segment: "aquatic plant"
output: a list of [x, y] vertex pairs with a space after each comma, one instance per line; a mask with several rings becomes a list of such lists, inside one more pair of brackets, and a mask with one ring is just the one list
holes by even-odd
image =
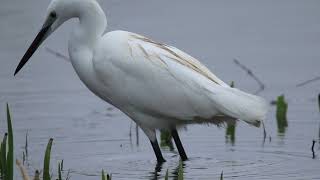
[[[51, 150], [53, 139], [51, 138], [48, 143], [46, 149], [44, 160], [43, 175], [43, 180], [50, 180], [51, 178], [49, 171], [50, 171], [50, 158]], [[23, 180], [27, 180], [31, 179], [28, 175], [28, 174], [26, 170], [20, 162], [19, 160], [16, 160], [16, 163], [20, 170], [22, 175]], [[58, 180], [62, 180], [61, 171], [61, 163], [58, 163]], [[35, 176], [34, 176], [33, 180], [40, 180], [40, 173], [37, 169], [35, 172]]]
[[171, 133], [167, 130], [161, 130], [160, 133], [160, 146], [163, 147], [168, 147], [171, 151], [175, 149], [174, 148], [172, 141], [172, 137]]
[[53, 137], [52, 139], [51, 137], [48, 143], [46, 148], [44, 160], [43, 173], [43, 179], [45, 180], [49, 180], [51, 179], [50, 174], [50, 163], [51, 149], [53, 141]]
[[227, 124], [226, 133], [225, 138], [226, 136], [226, 142], [229, 142], [229, 139], [232, 145], [235, 143], [235, 135], [236, 123], [233, 124]]
[[[225, 137], [226, 139], [227, 144], [228, 142], [232, 142], [231, 143], [233, 146], [235, 142], [235, 131], [236, 125], [235, 123], [233, 124], [227, 124], [226, 133]], [[234, 88], [235, 86], [234, 81], [231, 81], [230, 86], [230, 87]]]
[[285, 99], [284, 95], [280, 95], [282, 96], [278, 96], [276, 104], [277, 109], [276, 110], [276, 116], [278, 128], [278, 132], [280, 133], [284, 133], [285, 131], [285, 129], [288, 125], [287, 118], [286, 113], [287, 115], [287, 111], [288, 105]]
[[5, 133], [5, 134], [1, 143], [0, 152], [0, 178], [4, 180], [13, 180], [13, 175], [14, 171], [13, 166], [13, 147], [14, 149], [13, 142], [13, 134], [11, 118], [10, 111], [8, 103], [7, 103], [6, 107], [7, 119], [7, 127], [8, 133]]
[[108, 172], [106, 176], [104, 170], [103, 169], [101, 173], [102, 177], [102, 180], [111, 180], [112, 177], [111, 174], [109, 176]]

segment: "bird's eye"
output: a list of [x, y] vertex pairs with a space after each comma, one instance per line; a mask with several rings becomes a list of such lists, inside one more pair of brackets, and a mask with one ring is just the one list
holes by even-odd
[[56, 12], [52, 11], [50, 14], [51, 19], [52, 18], [56, 18], [57, 15]]

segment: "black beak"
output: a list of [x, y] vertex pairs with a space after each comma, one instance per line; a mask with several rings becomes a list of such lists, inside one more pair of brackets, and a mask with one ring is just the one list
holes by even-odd
[[51, 18], [48, 18], [46, 22], [44, 24], [42, 28], [24, 55], [18, 65], [14, 73], [14, 77], [16, 75], [27, 62], [37, 49], [40, 45], [48, 36], [51, 32], [51, 26], [53, 23], [55, 19]]

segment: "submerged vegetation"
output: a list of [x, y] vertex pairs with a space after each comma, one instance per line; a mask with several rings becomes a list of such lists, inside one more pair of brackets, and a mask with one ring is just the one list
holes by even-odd
[[101, 174], [102, 176], [102, 180], [111, 180], [112, 178], [111, 174], [109, 175], [110, 174], [105, 175], [105, 173], [103, 169]]
[[285, 133], [286, 127], [288, 126], [287, 117], [287, 113], [288, 105], [285, 99], [284, 95], [280, 95], [282, 96], [278, 96], [276, 103], [276, 116], [278, 129], [278, 133]]
[[[229, 123], [227, 124], [225, 137], [226, 139], [226, 143], [229, 143], [230, 142], [233, 146], [235, 142], [235, 136], [236, 122], [233, 124]], [[230, 86], [230, 87], [234, 88], [235, 86], [234, 81], [231, 81]]]
[[235, 135], [236, 123], [233, 124], [227, 124], [226, 133], [225, 138], [226, 136], [226, 140], [227, 144], [229, 141], [233, 146], [235, 142]]
[[170, 132], [171, 131], [165, 130], [161, 130], [160, 133], [160, 146], [163, 147], [168, 147], [170, 151], [174, 150], [174, 147], [172, 141], [172, 136]]

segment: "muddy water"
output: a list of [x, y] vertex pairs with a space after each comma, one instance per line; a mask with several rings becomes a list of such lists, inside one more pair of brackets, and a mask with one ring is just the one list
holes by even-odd
[[[317, 156], [314, 160], [310, 149], [313, 139], [318, 141], [320, 116], [317, 101], [320, 85], [319, 81], [296, 88], [296, 84], [319, 75], [320, 57], [319, 47], [320, 43], [319, 1], [243, 1], [239, 2], [205, 1], [198, 2], [192, 1], [125, 1], [108, 0], [101, 3], [107, 13], [109, 24], [109, 30], [121, 29], [140, 33], [183, 49], [198, 58], [216, 74], [227, 82], [235, 81], [235, 87], [254, 93], [258, 88], [255, 81], [233, 63], [234, 57], [251, 68], [265, 84], [267, 88], [259, 94], [272, 102], [279, 94], [285, 94], [288, 104], [288, 126], [282, 134], [278, 132], [274, 106], [270, 106], [270, 110], [266, 122], [267, 138], [263, 144], [263, 130], [251, 127], [244, 123], [237, 123], [234, 144], [225, 138], [225, 129], [212, 126], [196, 125], [180, 130], [180, 135], [190, 159], [184, 163], [185, 179], [218, 179], [222, 170], [226, 179], [320, 179], [319, 143], [314, 147]], [[0, 131], [2, 135], [5, 130], [4, 109], [5, 102], [10, 102], [13, 114], [16, 152], [17, 158], [21, 159], [27, 130], [29, 135], [29, 145], [28, 168], [30, 173], [42, 167], [44, 149], [49, 138], [53, 137], [52, 162], [54, 173], [57, 161], [64, 159], [64, 170], [70, 169], [71, 179], [99, 179], [101, 169], [112, 172], [114, 179], [153, 179], [162, 178], [168, 168], [171, 176], [175, 176], [179, 158], [175, 150], [162, 149], [167, 162], [157, 168], [151, 147], [143, 134], [140, 130], [138, 142], [136, 138], [135, 126], [124, 114], [100, 100], [87, 90], [77, 77], [69, 63], [54, 56], [46, 51], [45, 46], [67, 55], [67, 38], [75, 21], [68, 22], [48, 39], [18, 76], [14, 78], [13, 72], [19, 60], [41, 26], [48, 0], [31, 0], [27, 1], [3, 0], [0, 7], [0, 57], [1, 61], [0, 82], [0, 118]]]

